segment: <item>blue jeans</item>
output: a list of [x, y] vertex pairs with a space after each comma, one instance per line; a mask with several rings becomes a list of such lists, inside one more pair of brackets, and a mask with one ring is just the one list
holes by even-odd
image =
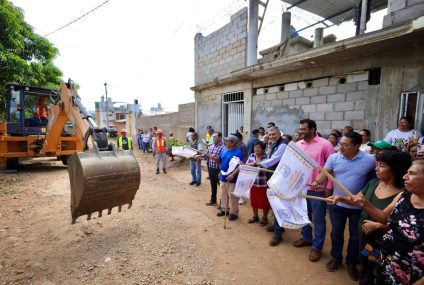
[[274, 237], [277, 238], [282, 239], [282, 235], [284, 231], [284, 228], [279, 225], [277, 220], [274, 216]]
[[200, 183], [201, 181], [201, 160], [189, 160], [190, 164], [190, 170], [192, 177], [192, 182]]
[[144, 153], [148, 151], [148, 144], [150, 143], [146, 142], [142, 142], [142, 146], [143, 152]]
[[332, 224], [331, 239], [332, 245], [331, 254], [333, 258], [341, 262], [343, 258], [343, 253], [342, 255], [344, 240], [344, 232], [347, 218], [349, 220], [349, 240], [347, 250], [346, 264], [359, 264], [359, 228], [358, 226], [360, 218], [361, 213], [362, 209], [351, 209], [342, 207], [335, 205], [331, 205], [333, 206], [329, 206], [330, 219]]
[[[326, 202], [311, 199], [307, 199], [308, 216], [313, 224], [314, 236], [312, 234], [312, 226], [308, 225], [304, 226], [301, 231], [302, 239], [309, 242], [312, 242], [312, 249], [317, 251], [321, 251], [323, 247], [325, 239], [326, 231], [326, 222], [325, 218], [326, 214], [327, 206]], [[307, 194], [313, 196], [324, 197], [325, 193], [323, 192], [312, 191], [308, 191]]]

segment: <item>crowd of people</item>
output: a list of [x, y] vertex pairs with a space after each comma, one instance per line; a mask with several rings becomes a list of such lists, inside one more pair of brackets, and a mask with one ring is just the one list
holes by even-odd
[[[291, 135], [285, 133], [272, 122], [268, 123], [267, 130], [261, 127], [252, 130], [247, 143], [243, 142], [243, 127], [224, 138], [221, 133], [208, 126], [203, 139], [199, 139], [199, 135], [192, 127], [187, 134], [186, 143], [200, 153], [189, 159], [191, 178], [190, 185], [200, 186], [202, 175], [201, 167], [202, 161], [206, 161], [211, 190], [211, 196], [205, 205], [218, 207], [217, 217], [227, 216], [230, 221], [238, 220], [239, 216], [239, 205], [246, 202], [233, 194], [238, 176], [238, 168], [232, 169], [230, 162], [234, 156], [247, 165], [261, 169], [250, 191], [250, 201], [253, 215], [245, 220], [252, 225], [257, 223], [273, 233], [269, 242], [269, 246], [277, 246], [283, 241], [284, 229], [278, 223], [275, 217], [270, 221], [271, 208], [266, 194], [267, 182], [271, 175], [268, 170], [275, 170], [285, 151], [288, 143], [292, 141], [312, 158], [327, 172], [348, 189], [352, 195], [348, 196], [338, 186], [327, 180], [327, 176], [316, 168], [309, 179], [307, 192], [308, 196], [327, 197], [334, 203], [330, 205], [321, 200], [307, 199], [307, 209], [311, 225], [303, 226], [299, 238], [292, 245], [296, 247], [311, 247], [308, 260], [315, 263], [321, 258], [327, 230], [326, 215], [330, 218], [331, 259], [326, 264], [327, 271], [332, 272], [337, 270], [343, 262], [344, 235], [347, 222], [349, 234], [345, 261], [349, 277], [361, 284], [424, 284], [424, 150], [421, 146], [424, 140], [419, 131], [412, 129], [412, 120], [408, 117], [402, 117], [396, 130], [390, 131], [384, 139], [371, 142], [371, 134], [369, 130], [363, 129], [356, 133], [352, 127], [347, 126], [342, 130], [332, 130], [325, 140], [318, 131], [316, 122], [309, 119], [300, 120], [298, 131]], [[156, 158], [156, 174], [160, 169], [158, 161], [162, 160], [162, 169], [166, 174], [166, 158], [167, 142], [160, 128], [141, 133], [138, 138], [139, 148], [145, 152], [151, 150]], [[201, 151], [202, 145], [206, 147], [206, 151]], [[218, 197], [218, 186], [221, 192]]]

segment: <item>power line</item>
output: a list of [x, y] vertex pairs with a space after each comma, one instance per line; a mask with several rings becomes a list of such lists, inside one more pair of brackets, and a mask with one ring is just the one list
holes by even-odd
[[111, 0], [106, 0], [106, 1], [96, 7], [79, 17], [72, 21], [57, 29], [44, 35], [44, 37], [46, 37], [65, 28], [74, 23], [78, 21], [89, 14], [93, 12], [110, 1]]

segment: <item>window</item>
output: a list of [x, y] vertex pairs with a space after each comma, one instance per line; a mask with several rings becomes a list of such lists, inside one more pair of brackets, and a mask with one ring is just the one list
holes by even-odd
[[21, 112], [22, 105], [20, 101], [20, 91], [18, 90], [11, 90], [10, 92], [10, 96], [9, 115], [9, 120], [7, 121], [14, 122], [20, 122]]
[[222, 119], [223, 131], [223, 135], [227, 136], [231, 133], [236, 132], [243, 125], [244, 115], [244, 92], [231, 92], [233, 93], [222, 94], [222, 105], [223, 115]]
[[381, 68], [376, 68], [374, 69], [370, 69], [369, 71], [368, 80], [368, 84], [371, 85], [378, 85], [380, 84]]

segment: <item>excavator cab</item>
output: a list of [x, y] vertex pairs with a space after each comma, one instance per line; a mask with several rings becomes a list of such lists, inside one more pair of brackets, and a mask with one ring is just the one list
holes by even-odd
[[46, 129], [48, 122], [48, 114], [47, 105], [55, 103], [58, 99], [58, 92], [48, 89], [24, 86], [14, 83], [6, 83], [6, 116], [8, 133], [13, 136], [42, 135], [46, 134]]

